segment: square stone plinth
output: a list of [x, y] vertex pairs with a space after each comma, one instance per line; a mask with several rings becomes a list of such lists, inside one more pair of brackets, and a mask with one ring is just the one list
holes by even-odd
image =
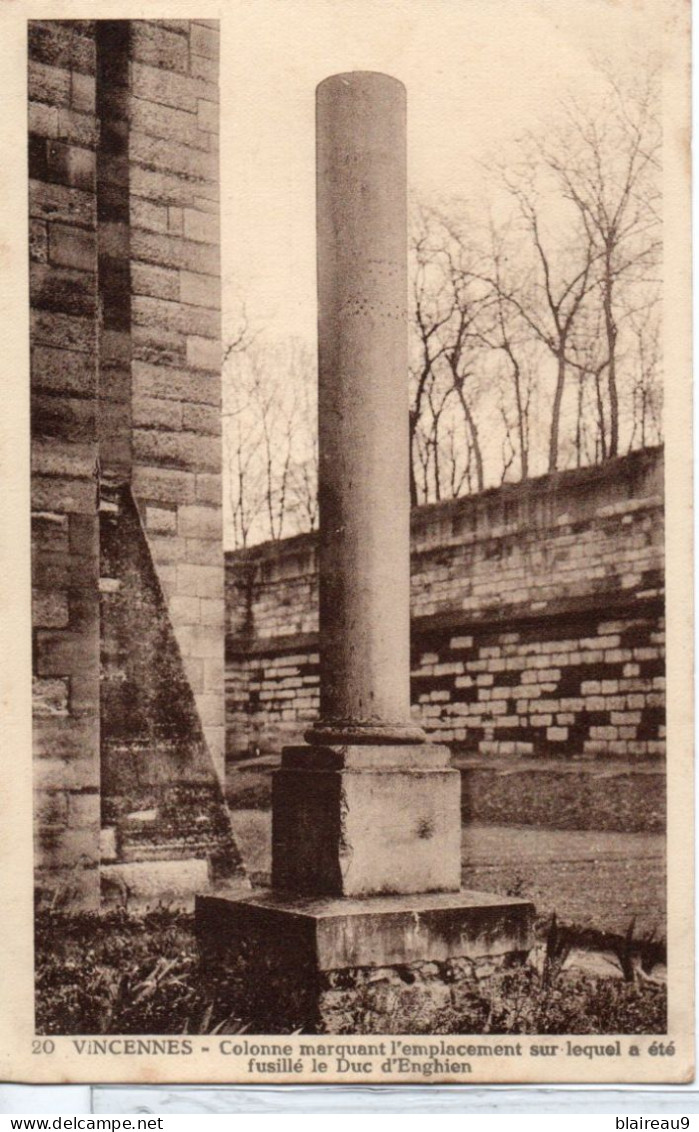
[[239, 900], [212, 895], [197, 897], [196, 920], [199, 941], [214, 962], [233, 965], [242, 980], [247, 1008], [252, 1012], [256, 1032], [379, 1033], [409, 1033], [456, 1025], [463, 1002], [477, 992], [480, 981], [504, 965], [523, 960], [533, 943], [534, 906], [526, 900], [473, 891], [353, 899], [296, 898], [265, 890]]
[[444, 747], [428, 744], [285, 748], [281, 768], [273, 775], [272, 836], [272, 879], [274, 888], [312, 895], [365, 896], [394, 893], [459, 891], [461, 865], [460, 774], [449, 767], [449, 750]]

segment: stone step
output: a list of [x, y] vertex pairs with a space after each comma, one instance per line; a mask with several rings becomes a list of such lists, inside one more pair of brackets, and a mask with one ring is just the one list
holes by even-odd
[[[122, 907], [132, 911], [142, 911], [162, 905], [188, 912], [194, 911], [195, 895], [212, 891], [212, 879], [209, 861], [203, 856], [166, 860], [103, 864], [100, 869], [100, 877], [103, 907]], [[245, 896], [250, 890], [249, 883], [242, 879], [231, 883], [231, 895]], [[221, 882], [216, 883], [217, 892], [221, 889]]]

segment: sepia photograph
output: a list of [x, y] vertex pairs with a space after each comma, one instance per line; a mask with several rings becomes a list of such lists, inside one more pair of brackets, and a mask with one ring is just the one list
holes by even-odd
[[28, 163], [15, 162], [20, 280], [14, 279], [17, 403], [28, 400], [25, 526], [31, 509], [31, 611], [15, 638], [32, 662], [11, 674], [31, 698], [32, 737], [20, 759], [28, 809], [4, 811], [34, 846], [14, 867], [25, 979], [3, 1022], [3, 1066], [9, 1079], [263, 1082], [688, 1081], [693, 1079], [691, 412], [689, 241], [689, 9], [673, 2], [455, 0], [255, 0], [162, 19], [163, 5], [59, 4], [5, 16], [17, 80], [15, 137], [25, 131]]

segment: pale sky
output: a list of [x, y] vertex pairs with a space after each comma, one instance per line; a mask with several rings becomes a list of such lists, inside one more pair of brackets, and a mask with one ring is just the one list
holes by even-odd
[[227, 6], [222, 24], [222, 122], [224, 334], [236, 315], [236, 296], [244, 298], [250, 321], [273, 337], [291, 334], [315, 340], [314, 93], [316, 84], [332, 73], [356, 69], [385, 71], [403, 80], [408, 90], [408, 171], [410, 192], [416, 200], [478, 195], [478, 162], [507, 151], [508, 142], [543, 116], [572, 86], [582, 95], [596, 86], [594, 58], [605, 58], [622, 67], [662, 41], [663, 0], [270, 0], [240, 0]]

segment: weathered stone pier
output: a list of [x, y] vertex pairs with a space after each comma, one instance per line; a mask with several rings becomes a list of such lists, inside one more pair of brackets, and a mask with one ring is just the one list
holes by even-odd
[[225, 951], [242, 951], [249, 957], [251, 994], [257, 997], [259, 1022], [267, 1029], [295, 1027], [330, 1032], [406, 1032], [439, 1024], [439, 1013], [458, 1006], [482, 969], [526, 952], [530, 946], [533, 906], [524, 900], [460, 890], [460, 776], [449, 767], [449, 749], [427, 743], [423, 731], [411, 721], [409, 689], [409, 516], [407, 358], [406, 92], [401, 82], [383, 74], [356, 72], [327, 78], [317, 89], [317, 203], [319, 339], [320, 646], [321, 672], [320, 717], [306, 734], [307, 746], [287, 748], [274, 781], [272, 889], [238, 901], [212, 895], [198, 900], [198, 923], [203, 936]]

